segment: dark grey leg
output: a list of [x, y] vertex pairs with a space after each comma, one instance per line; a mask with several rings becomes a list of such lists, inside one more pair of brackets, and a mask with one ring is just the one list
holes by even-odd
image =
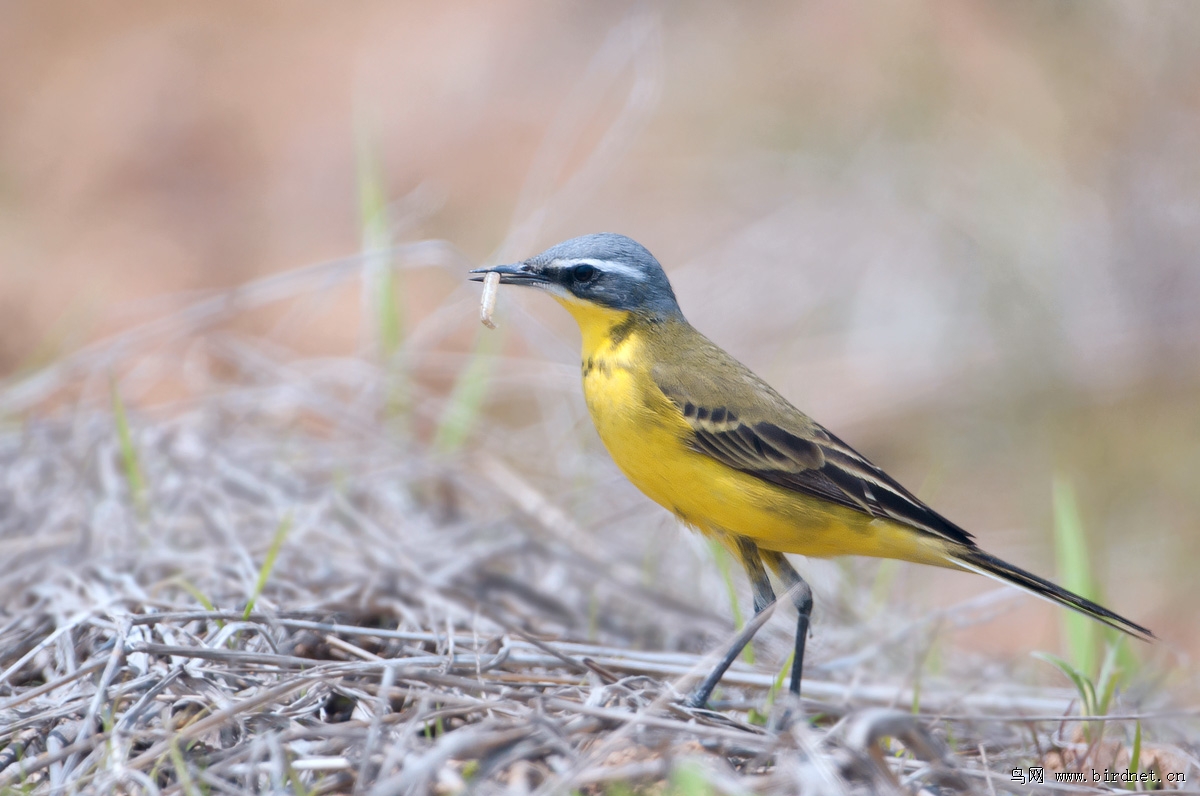
[[813, 602], [811, 589], [780, 552], [764, 551], [760, 554], [762, 560], [772, 569], [783, 584], [791, 591], [793, 603], [798, 611], [798, 619], [790, 686], [790, 692], [799, 696], [806, 639], [810, 623], [810, 618]]
[[762, 555], [753, 541], [740, 537], [736, 539], [736, 553], [747, 573], [752, 586], [756, 617], [744, 627], [713, 670], [689, 697], [685, 703], [690, 707], [702, 707], [706, 705], [711, 694], [724, 674], [771, 613], [767, 608], [774, 605], [775, 595], [764, 567]]

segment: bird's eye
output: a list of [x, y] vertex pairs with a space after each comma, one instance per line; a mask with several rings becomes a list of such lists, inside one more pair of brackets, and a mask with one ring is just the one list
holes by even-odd
[[589, 282], [594, 279], [598, 272], [597, 268], [588, 264], [579, 264], [573, 268], [573, 277], [576, 282], [584, 283]]

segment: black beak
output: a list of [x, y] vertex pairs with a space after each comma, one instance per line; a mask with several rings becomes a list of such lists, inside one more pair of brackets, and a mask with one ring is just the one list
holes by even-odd
[[545, 283], [549, 281], [544, 275], [536, 271], [527, 262], [494, 266], [485, 268], [473, 269], [470, 273], [477, 276], [469, 277], [470, 281], [481, 282], [484, 278], [483, 274], [496, 273], [501, 275], [501, 284], [528, 284]]

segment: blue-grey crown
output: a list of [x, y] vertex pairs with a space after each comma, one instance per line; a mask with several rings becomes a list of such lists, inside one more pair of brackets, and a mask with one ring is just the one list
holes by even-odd
[[590, 258], [604, 260], [622, 261], [639, 267], [646, 271], [657, 270], [662, 271], [661, 266], [651, 253], [641, 244], [629, 237], [615, 233], [604, 232], [580, 236], [559, 243], [538, 255], [533, 259], [542, 263], [548, 263], [556, 259], [571, 259]]

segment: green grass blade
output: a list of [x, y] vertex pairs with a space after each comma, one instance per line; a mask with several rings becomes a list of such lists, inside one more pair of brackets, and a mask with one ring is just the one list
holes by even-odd
[[387, 200], [382, 160], [375, 143], [374, 126], [361, 113], [355, 130], [356, 172], [362, 248], [368, 255], [363, 272], [364, 284], [363, 310], [370, 319], [374, 346], [387, 372], [386, 399], [386, 414], [392, 421], [404, 421], [410, 408], [409, 380], [406, 366], [401, 356], [406, 324], [404, 306], [400, 299], [404, 292], [401, 274], [393, 267], [392, 256], [383, 252], [395, 244], [395, 232]]
[[1097, 709], [1100, 715], [1108, 713], [1112, 698], [1121, 681], [1122, 670], [1118, 662], [1120, 645], [1124, 643], [1124, 639], [1119, 639], [1114, 643], [1110, 643], [1107, 647], [1105, 657], [1096, 681], [1097, 703]]
[[667, 791], [670, 796], [711, 796], [715, 791], [704, 769], [697, 764], [685, 762], [672, 773]]
[[[1140, 758], [1142, 746], [1142, 726], [1140, 720], [1135, 722], [1135, 730], [1133, 742], [1130, 754], [1129, 770], [1137, 774], [1141, 774], [1140, 762]], [[1136, 790], [1138, 786], [1134, 783], [1129, 783], [1129, 790]]]
[[247, 604], [243, 614], [243, 619], [247, 621], [252, 613], [257, 600], [261, 595], [269, 578], [276, 561], [279, 552], [292, 526], [292, 521], [290, 513], [282, 519], [276, 530], [262, 566], [259, 571], [254, 591]]
[[168, 749], [170, 758], [175, 769], [181, 791], [188, 796], [200, 796], [200, 792], [196, 786], [178, 743], [177, 738], [171, 737]]
[[136, 448], [133, 443], [126, 413], [116, 380], [111, 381], [111, 398], [123, 469], [133, 502], [139, 512], [144, 514], [147, 508], [146, 485]]
[[[1055, 478], [1053, 489], [1054, 533], [1058, 579], [1065, 588], [1088, 599], [1098, 599], [1089, 559], [1087, 542], [1074, 490], [1066, 478]], [[1066, 632], [1069, 657], [1076, 669], [1095, 677], [1099, 640], [1099, 625], [1088, 617], [1073, 611], [1062, 612]]]
[[795, 650], [793, 649], [788, 655], [784, 662], [782, 667], [773, 682], [769, 694], [772, 698], [782, 690], [785, 680], [789, 679], [791, 674], [795, 657]]
[[447, 401], [447, 405], [440, 418], [434, 438], [434, 449], [440, 453], [447, 454], [457, 451], [466, 443], [481, 413], [495, 363], [495, 356], [500, 350], [502, 335], [491, 333], [481, 329], [477, 336], [471, 357], [459, 377]]
[[[731, 608], [735, 629], [740, 632], [743, 628], [745, 623], [743, 614], [739, 604], [736, 587], [731, 566], [732, 557], [727, 549], [717, 539], [708, 539], [710, 549], [723, 581]], [[753, 642], [747, 644], [742, 653], [744, 660], [752, 666], [755, 662], [755, 657], [753, 649]]]
[[381, 270], [377, 275], [375, 303], [376, 323], [379, 347], [383, 359], [390, 362], [398, 353], [404, 336], [403, 308], [399, 300], [399, 275], [395, 269], [388, 267]]
[[794, 648], [786, 658], [781, 669], [773, 681], [768, 691], [761, 711], [752, 707], [748, 712], [748, 722], [760, 726], [766, 726], [771, 712], [778, 695], [783, 689], [785, 680], [789, 678], [795, 656]]
[[1048, 652], [1033, 652], [1033, 657], [1051, 664], [1066, 676], [1076, 688], [1081, 700], [1081, 712], [1086, 715], [1097, 715], [1095, 689], [1093, 684], [1087, 676], [1069, 662]]
[[296, 770], [289, 759], [285, 765], [285, 774], [288, 785], [291, 789], [291, 792], [297, 796], [311, 796], [318, 791], [314, 788], [308, 788], [303, 781], [300, 774]]
[[384, 359], [398, 351], [404, 332], [404, 308], [398, 300], [399, 276], [391, 264], [390, 256], [381, 252], [393, 245], [387, 210], [379, 183], [381, 178], [372, 172], [364, 172], [363, 160], [375, 165], [374, 159], [360, 157], [360, 221], [362, 228], [363, 252], [373, 253], [368, 262], [368, 271], [372, 277], [370, 309], [373, 313], [377, 338], [376, 342]]
[[[633, 790], [627, 783], [617, 780], [608, 784], [603, 792], [604, 796], [637, 796], [637, 791]], [[581, 794], [581, 791], [572, 791], [573, 794]]]
[[[213, 612], [217, 611], [216, 607], [206, 594], [201, 591], [193, 584], [181, 575], [172, 578], [172, 582], [178, 585], [203, 606], [206, 611]], [[223, 628], [225, 624], [224, 620], [216, 619], [215, 622], [219, 628]]]
[[189, 581], [181, 576], [176, 576], [172, 581], [181, 587], [208, 611], [215, 612], [216, 608], [209, 598]]

